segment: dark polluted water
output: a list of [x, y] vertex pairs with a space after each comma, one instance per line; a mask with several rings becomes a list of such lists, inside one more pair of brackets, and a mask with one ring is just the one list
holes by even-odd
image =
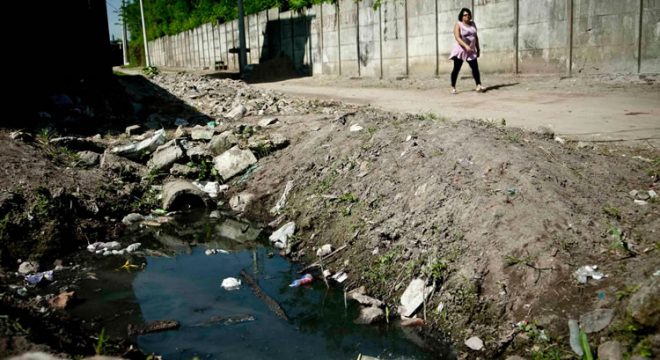
[[[121, 310], [115, 317], [105, 319], [109, 327], [125, 329], [125, 322], [167, 320], [177, 320], [180, 324], [179, 329], [137, 336], [137, 343], [144, 352], [160, 354], [166, 359], [299, 359], [303, 358], [324, 359], [357, 359], [360, 354], [385, 359], [446, 359], [451, 358], [441, 353], [432, 353], [413, 343], [403, 329], [396, 324], [358, 325], [352, 323], [359, 313], [359, 306], [349, 301], [345, 307], [343, 289], [327, 287], [322, 280], [315, 279], [313, 283], [299, 287], [288, 287], [292, 281], [301, 277], [298, 266], [277, 255], [272, 256], [273, 249], [264, 240], [266, 236], [250, 224], [231, 219], [210, 220], [203, 215], [194, 219], [181, 219], [155, 231], [150, 229], [134, 234], [132, 241], [139, 241], [148, 248], [152, 244], [167, 244], [172, 256], [146, 256], [140, 260], [146, 264], [141, 270], [126, 274], [115, 271], [98, 274], [99, 280], [108, 286], [88, 290], [88, 308], [98, 311], [115, 306], [128, 309], [133, 301], [133, 310], [123, 310], [126, 318], [122, 320]], [[253, 291], [240, 274], [242, 269], [258, 283], [262, 291], [276, 301], [286, 313], [288, 321], [279, 317]], [[243, 282], [238, 290], [228, 291], [221, 287], [222, 280], [229, 277], [239, 278]], [[205, 255], [206, 249], [223, 249], [230, 252]], [[110, 285], [123, 276], [124, 286]]]

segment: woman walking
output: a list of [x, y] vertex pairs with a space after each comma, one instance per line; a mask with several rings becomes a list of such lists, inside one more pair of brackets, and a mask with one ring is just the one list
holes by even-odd
[[485, 89], [481, 84], [480, 74], [477, 59], [480, 55], [480, 46], [475, 23], [472, 20], [472, 12], [468, 9], [463, 7], [458, 16], [459, 21], [455, 24], [453, 33], [456, 41], [449, 58], [454, 61], [453, 70], [451, 74], [451, 93], [456, 95], [456, 82], [461, 68], [464, 61], [466, 60], [472, 71], [472, 74], [476, 84], [476, 92], [483, 92]]

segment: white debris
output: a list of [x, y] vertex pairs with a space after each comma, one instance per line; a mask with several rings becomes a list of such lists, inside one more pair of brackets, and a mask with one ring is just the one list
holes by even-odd
[[466, 340], [464, 344], [469, 348], [473, 350], [478, 351], [482, 350], [484, 348], [484, 344], [482, 340], [478, 337], [474, 336]]
[[564, 143], [565, 145], [565, 140], [562, 138], [558, 136], [554, 138], [554, 142], [555, 141], [563, 145]]
[[634, 202], [635, 204], [643, 206], [643, 205], [647, 205], [647, 201], [635, 199]]
[[210, 255], [221, 254], [228, 254], [230, 253], [226, 250], [222, 249], [209, 249], [205, 250], [205, 255], [210, 256]]
[[241, 282], [240, 280], [232, 277], [228, 277], [228, 278], [223, 279], [221, 286], [224, 289], [228, 291], [238, 290], [240, 288]]
[[293, 186], [293, 181], [288, 181], [282, 194], [280, 198], [274, 207], [270, 209], [270, 213], [274, 215], [279, 213], [281, 209], [285, 206], [287, 198]]
[[270, 235], [269, 239], [273, 244], [276, 248], [285, 249], [288, 247], [288, 241], [291, 236], [295, 233], [295, 222], [288, 222]]
[[346, 273], [342, 271], [335, 273], [331, 278], [339, 283], [343, 283], [347, 278], [348, 277]]
[[589, 277], [591, 277], [595, 280], [599, 280], [607, 276], [602, 273], [603, 272], [596, 271], [598, 267], [595, 265], [591, 266], [583, 266], [577, 269], [574, 274], [579, 283], [586, 284]]
[[363, 130], [363, 127], [359, 125], [355, 124], [351, 126], [349, 130], [352, 132], [355, 132]]
[[332, 245], [330, 244], [325, 244], [318, 249], [316, 253], [318, 257], [322, 257], [331, 253], [332, 251]]

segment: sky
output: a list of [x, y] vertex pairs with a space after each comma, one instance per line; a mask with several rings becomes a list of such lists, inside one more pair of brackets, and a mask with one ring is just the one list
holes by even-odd
[[122, 30], [119, 17], [118, 12], [121, 7], [122, 0], [106, 0], [106, 4], [107, 12], [109, 27], [110, 39], [121, 39], [122, 35]]

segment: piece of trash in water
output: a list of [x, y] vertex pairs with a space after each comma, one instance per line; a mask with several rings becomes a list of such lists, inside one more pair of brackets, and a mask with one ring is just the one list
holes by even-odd
[[310, 274], [305, 274], [302, 278], [295, 280], [288, 286], [291, 287], [297, 287], [302, 285], [311, 283], [313, 280], [313, 276]]
[[209, 256], [212, 255], [220, 253], [221, 254], [228, 254], [230, 253], [226, 250], [222, 249], [208, 249], [206, 250], [205, 251], [205, 255]]
[[241, 282], [240, 280], [232, 277], [228, 277], [228, 278], [223, 279], [221, 286], [223, 288], [228, 291], [237, 290], [240, 288]]
[[600, 300], [604, 300], [606, 297], [606, 295], [604, 291], [598, 291], [597, 294], [597, 298]]
[[596, 271], [598, 267], [595, 265], [591, 266], [583, 266], [577, 269], [574, 274], [577, 280], [582, 284], [586, 284], [589, 277], [591, 277], [596, 280], [599, 280], [607, 276], [602, 273], [603, 272]]
[[49, 271], [40, 272], [32, 275], [29, 275], [25, 277], [26, 281], [31, 284], [34, 285], [39, 283], [44, 279], [51, 281], [53, 280], [53, 270], [49, 270]]

